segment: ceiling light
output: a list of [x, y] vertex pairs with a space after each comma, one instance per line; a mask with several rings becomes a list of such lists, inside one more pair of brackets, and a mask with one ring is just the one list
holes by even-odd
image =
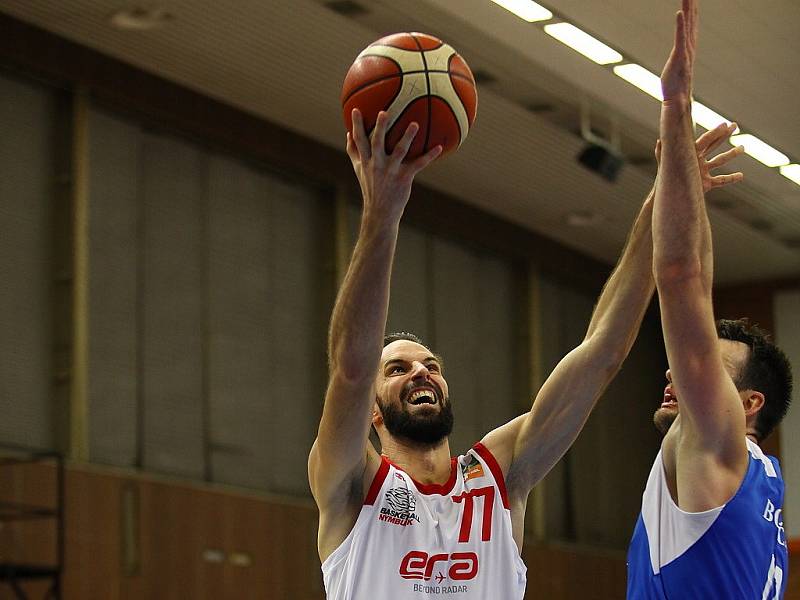
[[742, 134], [731, 136], [730, 141], [735, 146], [740, 145], [744, 147], [744, 152], [769, 167], [777, 167], [782, 165], [786, 165], [790, 162], [787, 156], [751, 134]]
[[531, 0], [491, 0], [495, 3], [516, 15], [526, 21], [531, 22], [550, 20], [554, 14], [544, 7]]
[[544, 27], [545, 32], [571, 48], [597, 63], [603, 65], [620, 62], [623, 58], [621, 54], [570, 23], [563, 22], [561, 23], [549, 24]]
[[112, 15], [109, 19], [110, 24], [117, 29], [133, 31], [143, 31], [155, 29], [164, 25], [173, 19], [172, 15], [168, 13], [165, 9], [157, 7], [150, 8], [136, 7], [132, 7], [119, 10]]
[[780, 173], [785, 177], [797, 184], [800, 185], [800, 164], [788, 164], [790, 165], [780, 166]]
[[616, 66], [613, 69], [615, 74], [651, 96], [661, 101], [663, 97], [660, 78], [646, 69], [637, 64], [632, 63], [628, 64]]
[[[722, 123], [732, 124], [732, 121], [710, 109], [698, 101], [692, 101], [692, 116], [694, 121], [709, 131], [713, 129]], [[733, 133], [737, 133], [740, 131], [738, 127]]]

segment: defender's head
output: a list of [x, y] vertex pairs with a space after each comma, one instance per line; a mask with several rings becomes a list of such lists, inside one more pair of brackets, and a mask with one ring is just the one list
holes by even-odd
[[[771, 342], [767, 333], [745, 319], [731, 320], [721, 319], [716, 325], [723, 362], [735, 385], [742, 400], [747, 422], [747, 430], [755, 435], [759, 443], [765, 439], [785, 416], [791, 401], [792, 377], [790, 364], [783, 352]], [[658, 430], [665, 434], [678, 415], [680, 398], [672, 385], [669, 369], [666, 376], [670, 384], [665, 388], [664, 401], [653, 417]]]
[[453, 422], [452, 408], [449, 400], [447, 383], [443, 375], [442, 359], [432, 351], [414, 334], [403, 332], [387, 335], [384, 339], [384, 346], [376, 381], [376, 401], [372, 422], [379, 436], [389, 435], [427, 446], [436, 446], [452, 432]]

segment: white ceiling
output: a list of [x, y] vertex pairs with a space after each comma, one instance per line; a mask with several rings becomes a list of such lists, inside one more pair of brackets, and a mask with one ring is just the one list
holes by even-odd
[[[478, 118], [463, 147], [422, 174], [419, 180], [608, 263], [614, 262], [653, 175], [651, 152], [657, 129], [658, 103], [621, 80], [545, 35], [538, 25], [525, 23], [488, 0], [357, 0], [368, 12], [350, 18], [332, 11], [323, 0], [148, 0], [137, 5], [162, 7], [175, 18], [161, 29], [139, 32], [114, 30], [108, 17], [127, 3], [121, 0], [0, 0], [2, 11], [340, 149], [345, 137], [338, 98], [345, 71], [361, 49], [380, 36], [397, 31], [419, 30], [439, 36], [457, 48], [474, 70], [490, 73], [496, 80], [479, 85]], [[800, 120], [796, 112], [800, 90], [800, 4], [795, 0], [701, 0], [701, 33], [694, 88], [699, 99], [800, 162]], [[746, 182], [734, 190], [712, 192], [708, 198], [715, 241], [717, 281], [726, 283], [800, 276], [800, 186], [744, 156], [733, 165], [745, 172]], [[548, 0], [544, 5], [610, 44], [657, 74], [671, 46], [676, 0]], [[634, 161], [624, 167], [617, 183], [611, 184], [577, 164], [575, 157], [584, 145], [577, 133], [579, 106], [590, 106], [594, 125], [604, 132], [615, 126], [622, 135], [622, 151]], [[565, 223], [568, 213], [595, 212], [601, 220], [580, 229]], [[549, 105], [550, 109], [532, 113], [531, 105]]]

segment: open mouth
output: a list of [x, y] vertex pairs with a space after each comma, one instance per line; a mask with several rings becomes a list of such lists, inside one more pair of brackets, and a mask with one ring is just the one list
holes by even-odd
[[673, 394], [671, 389], [667, 388], [664, 393], [664, 397], [660, 408], [666, 408], [677, 407], [678, 403], [677, 397]]
[[408, 402], [413, 405], [419, 405], [426, 404], [435, 405], [437, 402], [437, 398], [434, 390], [423, 388], [414, 391], [408, 398]]

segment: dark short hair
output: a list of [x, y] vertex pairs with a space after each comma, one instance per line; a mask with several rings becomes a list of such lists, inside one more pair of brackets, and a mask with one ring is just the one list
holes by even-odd
[[395, 332], [388, 334], [384, 336], [383, 347], [385, 347], [392, 343], [396, 341], [403, 340], [411, 341], [420, 345], [424, 346], [428, 348], [427, 344], [424, 343], [420, 337], [414, 334], [409, 332], [402, 332]]
[[767, 332], [745, 319], [728, 320], [720, 319], [716, 325], [719, 338], [744, 343], [749, 347], [749, 356], [734, 381], [738, 390], [753, 390], [762, 393], [765, 399], [763, 408], [759, 411], [755, 425], [758, 441], [765, 439], [785, 416], [791, 402], [792, 382], [791, 366], [785, 354], [773, 344]]
[[395, 341], [404, 340], [410, 341], [418, 344], [428, 349], [431, 353], [438, 361], [443, 368], [444, 364], [443, 358], [436, 352], [418, 336], [416, 334], [409, 332], [402, 331], [390, 333], [384, 336], [383, 345], [384, 348]]

